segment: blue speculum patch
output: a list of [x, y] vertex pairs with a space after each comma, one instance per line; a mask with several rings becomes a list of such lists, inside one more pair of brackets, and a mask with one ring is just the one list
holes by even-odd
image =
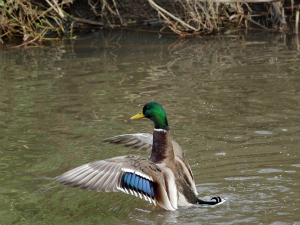
[[152, 198], [153, 200], [154, 198], [154, 189], [155, 183], [152, 181], [138, 175], [134, 173], [128, 172], [126, 172], [123, 176], [121, 180], [121, 187], [124, 188], [133, 190]]

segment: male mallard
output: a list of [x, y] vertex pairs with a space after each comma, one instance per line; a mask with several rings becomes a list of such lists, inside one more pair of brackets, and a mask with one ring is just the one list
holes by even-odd
[[156, 102], [150, 102], [145, 105], [140, 113], [130, 118], [137, 119], [145, 117], [153, 121], [155, 126], [153, 135], [140, 133], [136, 134], [127, 134], [113, 137], [104, 140], [115, 143], [125, 143], [125, 146], [129, 146], [138, 147], [142, 149], [152, 148], [150, 159], [135, 155], [129, 155], [116, 157], [86, 164], [69, 171], [57, 177], [56, 180], [67, 185], [72, 183], [74, 187], [80, 187], [84, 189], [102, 191], [108, 192], [113, 191], [120, 191], [137, 196], [155, 205], [157, 204], [167, 210], [175, 210], [180, 206], [186, 206], [194, 204], [200, 204], [215, 205], [225, 202], [219, 197], [214, 197], [209, 201], [200, 200], [197, 196], [197, 192], [192, 172], [187, 160], [182, 149], [171, 137], [166, 114], [162, 106]]

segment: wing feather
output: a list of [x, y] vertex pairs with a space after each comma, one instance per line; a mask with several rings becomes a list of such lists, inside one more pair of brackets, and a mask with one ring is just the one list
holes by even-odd
[[[117, 167], [117, 166], [113, 164], [108, 166], [106, 171], [105, 172], [105, 173], [98, 181], [95, 185], [96, 186], [98, 186], [97, 191], [100, 192], [105, 191], [105, 190], [108, 185], [108, 184], [113, 182], [115, 177], [115, 170]], [[119, 185], [115, 183], [114, 185]], [[108, 189], [106, 189], [109, 191], [112, 191]]]
[[167, 186], [162, 168], [143, 157], [132, 155], [127, 155], [99, 161], [80, 166], [57, 177], [56, 180], [65, 184], [71, 184], [75, 187], [79, 187], [84, 189], [102, 191], [119, 191], [139, 197], [156, 205], [157, 204], [168, 210], [174, 210], [178, 207], [171, 204], [167, 191]]
[[[155, 204], [156, 202], [154, 192], [149, 198], [147, 191], [150, 193], [150, 189], [145, 185], [148, 182], [164, 185], [164, 182], [162, 172], [159, 167], [152, 162], [140, 156], [128, 155], [99, 161], [83, 165], [73, 169], [57, 177], [56, 180], [67, 185], [71, 184], [74, 187], [79, 187], [83, 189], [102, 191], [108, 192], [113, 191], [122, 191], [128, 194], [130, 194]], [[133, 184], [133, 180], [128, 180], [124, 183], [124, 174], [130, 174], [130, 177], [135, 177], [139, 178], [141, 182], [141, 186], [137, 187]]]
[[153, 136], [152, 134], [146, 133], [138, 133], [134, 134], [128, 134], [116, 136], [102, 140], [104, 141], [112, 143], [120, 144], [124, 144], [124, 146], [127, 146], [141, 149], [146, 150], [150, 152], [152, 150]]
[[112, 181], [110, 183], [108, 182], [105, 188], [105, 192], [111, 191], [115, 192], [118, 191], [117, 185], [114, 185], [117, 183], [121, 172], [120, 171], [121, 167], [120, 165], [117, 169], [116, 167], [116, 171], [113, 172], [115, 173], [110, 176], [113, 176]]
[[[132, 147], [147, 150], [149, 153], [152, 149], [153, 141], [153, 135], [148, 133], [137, 133], [135, 134], [127, 134], [116, 136], [102, 140], [104, 141], [112, 143], [120, 144], [124, 144], [124, 146], [128, 147]], [[197, 195], [197, 192], [195, 184], [193, 175], [189, 164], [187, 159], [186, 158], [183, 150], [179, 144], [176, 141], [172, 140], [173, 147], [175, 156], [175, 160], [182, 166], [182, 168], [181, 172], [183, 173], [184, 177], [188, 183], [192, 188]]]

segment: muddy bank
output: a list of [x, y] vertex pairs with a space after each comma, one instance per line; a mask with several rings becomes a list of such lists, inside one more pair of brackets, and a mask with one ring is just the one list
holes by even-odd
[[299, 17], [300, 0], [279, 2], [272, 0], [211, 0], [207, 1], [201, 0], [190, 1], [186, 0], [181, 0], [177, 1], [171, 0], [156, 1], [152, 0], [64, 0], [60, 1], [56, 0], [44, 0], [40, 1], [34, 0], [16, 0], [6, 1], [0, 0], [0, 8], [1, 12], [0, 23], [0, 43], [4, 43], [9, 40], [15, 38], [22, 38], [23, 43], [21, 45], [29, 44], [51, 38], [63, 37], [74, 38], [77, 32], [84, 32], [93, 29], [107, 29], [123, 27], [155, 26], [160, 31], [168, 29], [177, 34], [183, 36], [222, 33], [223, 29], [228, 28], [239, 28], [244, 29], [256, 28], [270, 30], [269, 29], [296, 33], [298, 29]]

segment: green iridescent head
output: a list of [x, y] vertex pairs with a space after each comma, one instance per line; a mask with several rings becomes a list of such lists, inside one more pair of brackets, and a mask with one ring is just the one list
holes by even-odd
[[155, 126], [155, 129], [160, 129], [169, 130], [169, 128], [166, 113], [162, 106], [162, 105], [157, 102], [149, 102], [144, 106], [142, 111], [138, 114], [130, 118], [131, 119], [137, 119], [146, 117], [147, 118], [153, 121]]

